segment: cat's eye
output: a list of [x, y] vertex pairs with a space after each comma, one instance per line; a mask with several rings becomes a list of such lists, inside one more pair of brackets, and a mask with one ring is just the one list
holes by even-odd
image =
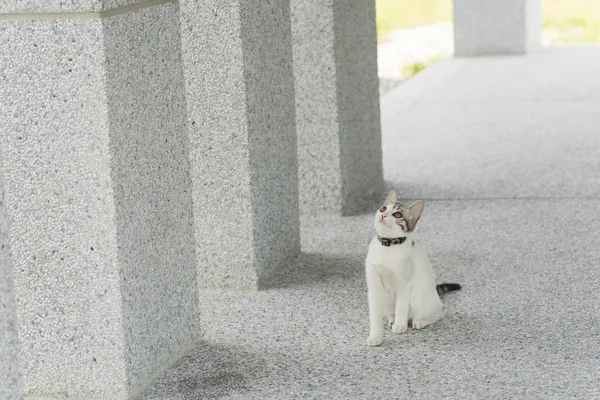
[[379, 211], [382, 213], [386, 212], [387, 208], [386, 206], [383, 206]]
[[402, 213], [400, 212], [396, 212], [392, 214], [394, 218], [400, 218], [402, 217]]

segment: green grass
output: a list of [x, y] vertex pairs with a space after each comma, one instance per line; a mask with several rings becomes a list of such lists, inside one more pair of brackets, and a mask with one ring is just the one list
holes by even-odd
[[[542, 8], [543, 26], [546, 31], [552, 33], [552, 43], [575, 43], [600, 42], [600, 0], [542, 0]], [[380, 40], [385, 40], [387, 32], [440, 22], [447, 22], [452, 20], [452, 0], [376, 0], [378, 36]]]
[[600, 42], [600, 0], [542, 0], [542, 16], [544, 29], [557, 32], [555, 38], [553, 34], [552, 42], [556, 44]]
[[415, 75], [437, 61], [443, 57], [441, 55], [436, 57], [430, 58], [427, 60], [421, 61], [417, 61], [413, 63], [405, 65], [402, 69], [403, 75], [407, 78]]
[[377, 16], [377, 26], [378, 30], [388, 31], [408, 28], [435, 23], [435, 22], [448, 21], [452, 21], [452, 0], [376, 0]]

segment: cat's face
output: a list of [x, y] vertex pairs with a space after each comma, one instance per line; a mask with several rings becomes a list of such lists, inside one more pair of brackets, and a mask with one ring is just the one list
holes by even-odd
[[419, 219], [423, 211], [424, 205], [423, 201], [419, 200], [408, 206], [405, 206], [397, 202], [396, 193], [392, 190], [387, 197], [382, 207], [376, 212], [374, 224], [376, 230], [379, 236], [387, 238], [405, 237], [414, 230]]

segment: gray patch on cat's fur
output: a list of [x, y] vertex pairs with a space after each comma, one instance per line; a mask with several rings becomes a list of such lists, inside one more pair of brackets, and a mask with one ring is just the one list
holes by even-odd
[[403, 232], [411, 232], [413, 231], [415, 226], [413, 225], [411, 221], [406, 218], [405, 218], [407, 207], [400, 203], [394, 203], [393, 208], [394, 212], [400, 211], [402, 213], [402, 217], [397, 219], [396, 224], [402, 228]]

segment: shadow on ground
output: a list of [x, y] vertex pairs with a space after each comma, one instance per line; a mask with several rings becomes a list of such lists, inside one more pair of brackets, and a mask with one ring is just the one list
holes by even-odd
[[246, 391], [249, 387], [249, 383], [268, 374], [267, 362], [257, 354], [251, 353], [241, 348], [229, 347], [202, 342], [199, 346], [181, 360], [165, 374], [154, 381], [151, 390], [147, 390], [137, 397], [137, 400], [170, 399], [176, 400], [209, 399], [220, 399], [238, 391]]
[[301, 252], [291, 263], [287, 268], [283, 268], [272, 275], [264, 279], [260, 286], [261, 290], [285, 288], [310, 285], [330, 281], [339, 283], [340, 281], [354, 279], [362, 276], [364, 269], [364, 263], [362, 258], [355, 256], [322, 254]]

